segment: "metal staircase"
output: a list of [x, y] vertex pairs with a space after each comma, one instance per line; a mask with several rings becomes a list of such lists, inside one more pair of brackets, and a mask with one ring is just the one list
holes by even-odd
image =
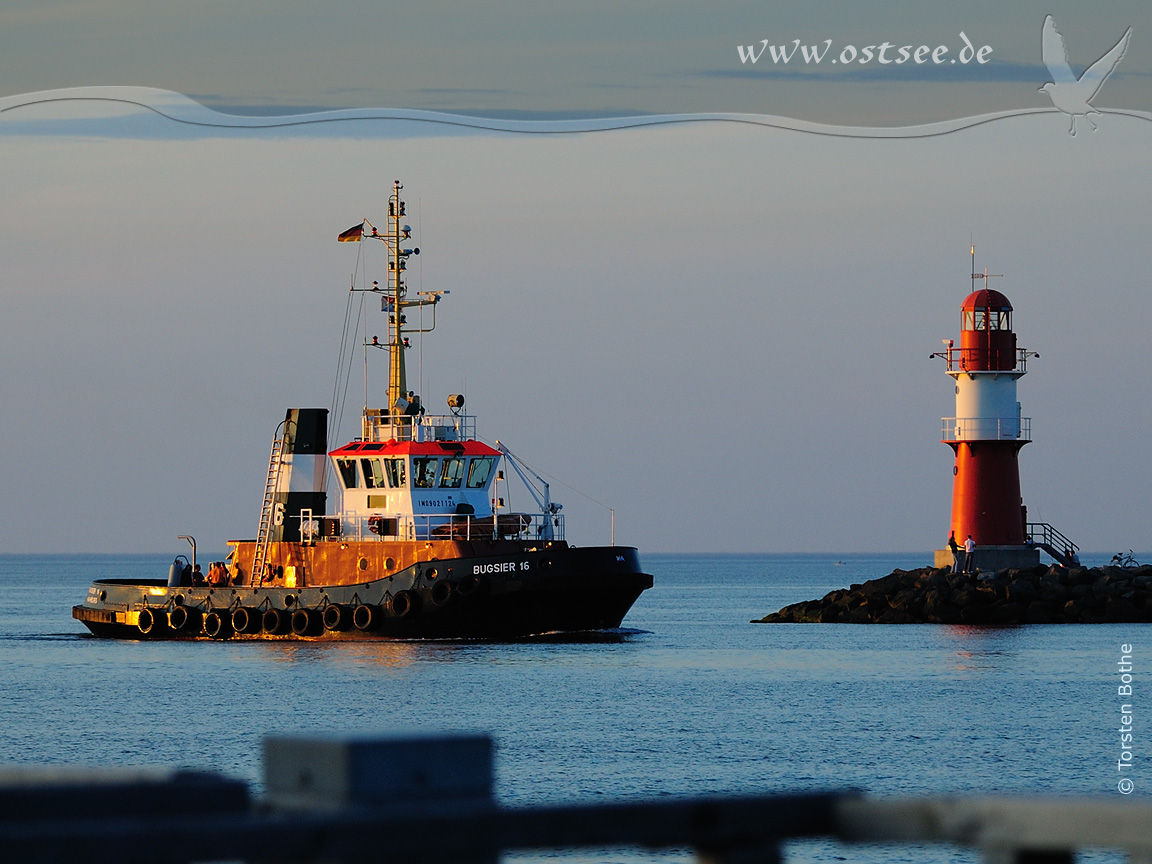
[[255, 550], [249, 584], [254, 587], [262, 583], [273, 528], [276, 523], [274, 498], [279, 482], [283, 453], [287, 446], [288, 432], [284, 422], [277, 427], [271, 449]]
[[1075, 564], [1068, 555], [1067, 551], [1078, 552], [1078, 546], [1048, 523], [1026, 523], [1026, 539], [1030, 544], [1043, 550], [1056, 561], [1067, 568]]

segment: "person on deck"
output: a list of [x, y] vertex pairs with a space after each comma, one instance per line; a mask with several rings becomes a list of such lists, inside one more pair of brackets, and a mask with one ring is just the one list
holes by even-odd
[[974, 554], [976, 545], [971, 535], [969, 534], [964, 544], [965, 555], [963, 572], [968, 573], [973, 572], [974, 562]]

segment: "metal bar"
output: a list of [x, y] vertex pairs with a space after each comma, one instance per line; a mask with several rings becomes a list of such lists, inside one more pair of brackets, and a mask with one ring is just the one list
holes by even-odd
[[104, 769], [0, 769], [0, 845], [6, 859], [36, 864], [182, 864], [198, 861], [384, 861], [399, 864], [493, 863], [504, 851], [628, 847], [694, 850], [699, 864], [778, 864], [780, 843], [787, 838], [828, 837], [848, 843], [950, 844], [978, 849], [988, 864], [1070, 864], [1079, 848], [1122, 850], [1137, 864], [1152, 861], [1152, 800], [1007, 796], [869, 799], [851, 791], [502, 807], [491, 798], [492, 745], [485, 735], [364, 740], [337, 736], [270, 738], [265, 742], [266, 799], [253, 803], [246, 784], [212, 774]]
[[33, 864], [142, 864], [229, 860], [315, 860], [348, 861], [378, 859], [425, 864], [453, 861], [485, 851], [640, 846], [654, 849], [687, 847], [704, 851], [711, 860], [728, 860], [742, 850], [769, 850], [782, 838], [826, 835], [832, 832], [833, 795], [766, 796], [737, 799], [712, 799], [500, 809], [490, 803], [431, 804], [396, 801], [385, 810], [352, 807], [333, 813], [300, 812], [256, 813], [199, 818], [178, 812], [153, 817], [91, 818], [0, 825], [0, 842], [7, 858]]

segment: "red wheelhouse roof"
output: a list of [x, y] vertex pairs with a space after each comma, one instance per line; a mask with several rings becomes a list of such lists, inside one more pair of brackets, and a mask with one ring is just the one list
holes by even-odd
[[348, 457], [369, 456], [407, 456], [411, 455], [430, 456], [449, 456], [453, 455], [474, 456], [501, 456], [500, 452], [478, 441], [450, 441], [418, 442], [389, 440], [385, 442], [352, 442], [329, 452], [330, 456]]

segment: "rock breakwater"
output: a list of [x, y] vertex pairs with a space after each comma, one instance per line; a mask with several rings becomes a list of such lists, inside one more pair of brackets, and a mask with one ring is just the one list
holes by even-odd
[[1152, 622], [1152, 566], [1136, 567], [1065, 568], [1054, 565], [1023, 570], [1009, 570], [977, 574], [955, 574], [946, 569], [895, 570], [887, 576], [831, 592], [820, 599], [793, 604], [757, 620], [752, 623], [830, 623], [897, 624], [922, 623], [1002, 625], [1053, 623], [1105, 623]]

